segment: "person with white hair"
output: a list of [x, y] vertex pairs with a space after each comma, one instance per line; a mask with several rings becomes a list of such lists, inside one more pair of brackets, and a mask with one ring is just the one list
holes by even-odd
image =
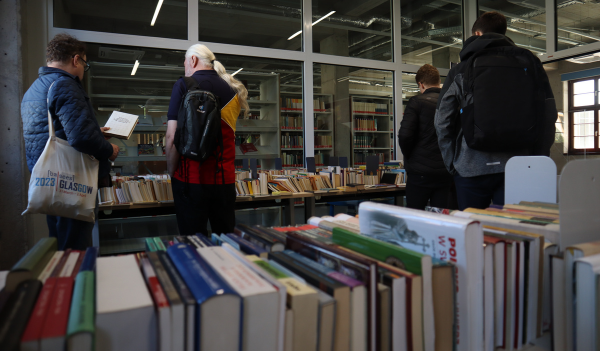
[[[183, 78], [178, 79], [174, 85], [169, 106], [166, 147], [167, 165], [168, 171], [172, 178], [172, 185], [176, 215], [180, 234], [191, 235], [198, 233], [209, 235], [206, 224], [210, 221], [211, 233], [232, 233], [235, 225], [235, 213], [234, 209], [236, 197], [235, 182], [235, 138], [236, 122], [242, 108], [244, 114], [248, 114], [247, 90], [242, 83], [227, 73], [224, 67], [205, 45], [195, 44], [186, 51], [184, 63], [185, 76], [195, 79], [200, 89], [210, 92], [219, 99], [221, 110], [222, 150], [217, 150], [217, 154], [223, 154], [219, 159], [213, 155], [202, 163], [180, 156], [174, 143], [178, 115], [188, 88]], [[224, 172], [216, 177], [216, 172]]]

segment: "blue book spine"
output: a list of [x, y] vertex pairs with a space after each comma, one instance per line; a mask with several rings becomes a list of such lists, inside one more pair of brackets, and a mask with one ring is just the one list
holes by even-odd
[[268, 253], [269, 252], [265, 249], [256, 245], [253, 243], [238, 236], [234, 234], [230, 233], [225, 236], [236, 242], [239, 246], [241, 251], [247, 254], [259, 256], [264, 253]]
[[212, 241], [207, 238], [207, 237], [202, 234], [196, 234], [196, 235], [203, 244], [208, 247], [212, 246], [216, 246], [212, 243]]
[[96, 264], [96, 260], [98, 253], [98, 248], [96, 247], [88, 247], [85, 253], [85, 255], [80, 267], [79, 272], [88, 271], [95, 271]]
[[221, 234], [220, 237], [221, 242], [223, 243], [227, 243], [237, 250], [240, 251], [241, 251], [239, 244], [228, 237], [224, 234]]
[[[171, 259], [199, 305], [196, 309], [196, 325], [200, 326], [200, 312], [201, 304], [208, 299], [214, 296], [228, 294], [239, 296], [199, 254], [196, 250], [185, 244], [172, 245], [167, 249], [167, 253]], [[200, 345], [200, 334], [198, 331], [195, 336], [195, 349], [199, 351]], [[240, 296], [240, 313], [242, 313], [241, 300]]]
[[324, 265], [299, 254], [291, 250], [286, 250], [282, 252], [296, 261], [301, 264], [317, 271], [322, 274], [327, 275], [335, 271], [335, 270]]
[[211, 240], [215, 246], [220, 246], [222, 242], [220, 236], [214, 233], [212, 233], [211, 236]]

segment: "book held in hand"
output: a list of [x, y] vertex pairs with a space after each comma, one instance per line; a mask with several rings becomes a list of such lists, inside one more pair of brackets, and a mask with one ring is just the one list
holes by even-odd
[[138, 116], [136, 115], [125, 113], [118, 111], [113, 111], [113, 112], [104, 127], [109, 127], [110, 129], [104, 132], [105, 136], [115, 137], [115, 138], [127, 140], [131, 137], [133, 131], [138, 121]]

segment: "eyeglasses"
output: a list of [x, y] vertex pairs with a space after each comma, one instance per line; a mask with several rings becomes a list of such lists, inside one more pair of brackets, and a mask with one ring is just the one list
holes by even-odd
[[[79, 58], [85, 65], [84, 72], [90, 71], [88, 70], [91, 68], [89, 64], [88, 64], [86, 60], [84, 60], [80, 55]], [[76, 55], [71, 56], [74, 57], [78, 55]]]

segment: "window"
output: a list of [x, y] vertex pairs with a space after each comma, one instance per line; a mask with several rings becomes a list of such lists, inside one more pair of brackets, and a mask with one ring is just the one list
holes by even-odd
[[424, 5], [422, 1], [410, 0], [401, 0], [401, 29], [402, 63], [417, 65], [430, 64], [438, 68], [450, 68], [452, 63], [460, 62], [459, 53], [462, 48], [463, 31], [462, 22], [462, 1], [450, 1], [428, 2]]
[[600, 84], [600, 76], [596, 76], [572, 81], [569, 82], [569, 152], [576, 153], [600, 153], [599, 126], [599, 117], [600, 103], [598, 91]]
[[352, 1], [312, 0], [313, 28], [313, 51], [317, 53], [349, 57], [353, 57], [385, 61], [392, 61], [393, 57], [392, 34], [392, 19], [391, 12], [392, 2], [388, 0], [374, 1]]
[[187, 12], [188, 14], [187, 1], [159, 1], [140, 1], [88, 0], [84, 1], [68, 0], [54, 0], [53, 4], [54, 14], [54, 26], [61, 28], [123, 34], [180, 39], [187, 39], [188, 29]]
[[[599, 17], [600, 4], [596, 2], [580, 1], [556, 0], [557, 31], [557, 50], [563, 50], [582, 46], [600, 41], [600, 37], [596, 29]], [[586, 58], [582, 57], [580, 58], [584, 63]]]

